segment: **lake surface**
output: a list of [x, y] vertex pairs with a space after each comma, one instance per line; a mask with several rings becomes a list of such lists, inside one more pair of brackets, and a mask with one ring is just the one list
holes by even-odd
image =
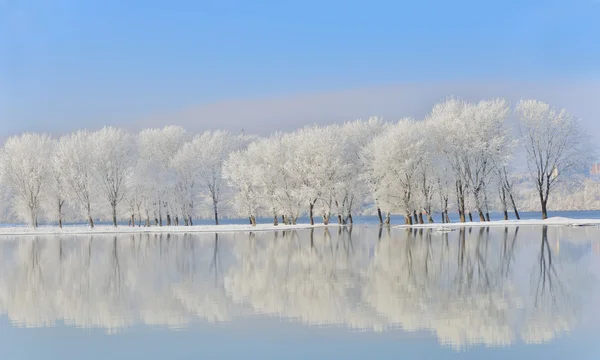
[[196, 359], [201, 358], [248, 359], [367, 358], [390, 359], [407, 358], [526, 359], [539, 358], [600, 359], [600, 345], [597, 338], [600, 328], [600, 227], [539, 227], [535, 226], [479, 228], [451, 231], [387, 229], [371, 225], [357, 225], [350, 229], [337, 228], [272, 232], [174, 235], [144, 234], [109, 236], [5, 236], [0, 238], [0, 349], [3, 359]]

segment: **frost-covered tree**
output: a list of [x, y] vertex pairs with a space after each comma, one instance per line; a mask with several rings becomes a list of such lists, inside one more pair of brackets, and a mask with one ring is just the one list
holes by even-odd
[[117, 208], [130, 190], [134, 160], [136, 155], [132, 136], [123, 130], [111, 127], [106, 127], [91, 134], [94, 159], [94, 171], [100, 190], [110, 206], [113, 226], [117, 227]]
[[10, 188], [14, 196], [15, 208], [20, 218], [29, 222], [31, 226], [37, 227], [39, 214], [43, 193], [43, 189], [48, 182], [49, 163], [46, 155], [50, 153], [52, 148], [51, 139], [46, 135], [26, 133], [19, 136], [10, 137], [5, 143], [0, 153], [0, 181]]
[[231, 154], [222, 166], [223, 177], [231, 187], [235, 189], [236, 193], [233, 200], [234, 207], [240, 215], [246, 216], [250, 219], [251, 225], [255, 226], [258, 212], [260, 208], [260, 181], [256, 178], [259, 174], [253, 163], [247, 156], [251, 153], [247, 151], [238, 151]]
[[[190, 142], [184, 145], [176, 156], [173, 165], [177, 170], [180, 177], [180, 181], [187, 181], [186, 187], [191, 197], [194, 191], [188, 189], [191, 187], [197, 187], [206, 191], [212, 205], [212, 209], [214, 214], [215, 224], [219, 225], [219, 204], [221, 200], [223, 180], [222, 172], [223, 164], [231, 152], [244, 148], [254, 138], [243, 134], [235, 135], [225, 131], [207, 131], [197, 136]], [[182, 180], [187, 177], [189, 180]]]
[[380, 200], [388, 214], [394, 211], [399, 211], [404, 215], [406, 224], [413, 224], [412, 214], [417, 207], [416, 197], [418, 193], [419, 173], [425, 156], [426, 140], [419, 128], [420, 124], [414, 120], [409, 118], [401, 120], [389, 128], [386, 132], [375, 138], [365, 149], [367, 156], [372, 162], [371, 166], [367, 171], [371, 174], [370, 178], [377, 183], [375, 197]]
[[[370, 189], [369, 185], [364, 180], [362, 176], [364, 172], [366, 159], [364, 157], [363, 149], [371, 142], [373, 138], [381, 133], [388, 125], [381, 119], [376, 117], [372, 117], [365, 121], [361, 120], [357, 120], [343, 124], [340, 129], [339, 135], [343, 140], [343, 160], [347, 167], [344, 175], [343, 188], [339, 191], [336, 203], [338, 209], [338, 213], [343, 218], [340, 222], [345, 223], [346, 221], [353, 222], [352, 214], [355, 208], [359, 208], [366, 200]], [[380, 208], [378, 211], [380, 224], [382, 221]]]
[[91, 227], [94, 228], [94, 219], [92, 213], [92, 205], [97, 197], [98, 189], [94, 178], [95, 162], [93, 147], [93, 140], [89, 132], [82, 130], [64, 136], [60, 138], [56, 151], [56, 155], [60, 163], [59, 167], [63, 172], [69, 188], [68, 196], [73, 204], [78, 204], [81, 212], [85, 217]]
[[50, 215], [49, 218], [55, 218], [60, 228], [63, 226], [64, 214], [64, 209], [69, 191], [65, 172], [62, 166], [62, 162], [58, 151], [59, 141], [57, 140], [52, 140], [52, 150], [47, 154], [48, 176], [48, 192], [45, 200], [48, 205]]
[[521, 100], [516, 107], [516, 111], [521, 120], [521, 128], [522, 143], [526, 150], [526, 157], [530, 175], [535, 185], [539, 197], [543, 219], [547, 218], [547, 207], [549, 196], [557, 184], [569, 173], [581, 169], [589, 163], [591, 155], [589, 138], [585, 133], [578, 120], [564, 109], [557, 109], [544, 102], [533, 100]]
[[171, 216], [169, 204], [169, 200], [174, 198], [175, 178], [174, 171], [171, 165], [173, 159], [184, 143], [187, 138], [186, 130], [178, 126], [167, 126], [161, 129], [146, 129], [140, 132], [138, 136], [138, 142], [141, 159], [145, 162], [147, 167], [152, 169], [151, 184], [153, 195], [151, 199], [153, 207], [155, 223], [161, 226], [163, 225], [163, 211], [166, 212], [167, 225], [171, 225]]

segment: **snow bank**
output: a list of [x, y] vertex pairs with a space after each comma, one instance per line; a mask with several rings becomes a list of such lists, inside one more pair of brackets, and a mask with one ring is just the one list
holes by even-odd
[[440, 231], [450, 231], [453, 229], [463, 227], [479, 227], [502, 226], [540, 226], [544, 225], [563, 226], [600, 226], [600, 219], [576, 219], [561, 217], [552, 217], [545, 220], [540, 219], [518, 220], [504, 220], [485, 222], [468, 222], [462, 223], [458, 222], [452, 223], [443, 223], [404, 225], [393, 226], [396, 228], [434, 228]]
[[[206, 225], [184, 226], [170, 226], [134, 227], [122, 226], [116, 228], [108, 225], [96, 226], [93, 229], [83, 225], [66, 226], [61, 229], [56, 226], [41, 226], [35, 229], [31, 227], [18, 226], [8, 227], [0, 227], [0, 236], [5, 235], [59, 235], [63, 234], [76, 235], [80, 234], [84, 235], [91, 234], [119, 234], [142, 233], [204, 233], [227, 232], [248, 232], [265, 231], [303, 229], [319, 227], [323, 227], [326, 225], [320, 224], [313, 225], [307, 224], [288, 225], [258, 224], [256, 226], [235, 224], [228, 225]], [[326, 226], [340, 226], [335, 223]]]

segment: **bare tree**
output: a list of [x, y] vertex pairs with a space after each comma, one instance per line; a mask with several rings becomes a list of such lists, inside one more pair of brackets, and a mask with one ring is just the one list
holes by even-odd
[[535, 100], [521, 100], [516, 109], [521, 119], [521, 131], [522, 141], [526, 151], [527, 162], [530, 174], [535, 184], [539, 196], [543, 220], [548, 218], [547, 205], [550, 194], [557, 184], [568, 174], [581, 169], [589, 163], [591, 156], [591, 148], [589, 138], [580, 126], [579, 121], [564, 109], [557, 109], [543, 102]]

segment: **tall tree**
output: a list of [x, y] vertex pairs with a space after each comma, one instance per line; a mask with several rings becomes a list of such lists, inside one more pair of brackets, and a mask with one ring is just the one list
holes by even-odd
[[110, 206], [113, 226], [117, 228], [117, 207], [125, 197], [130, 188], [131, 181], [133, 173], [133, 164], [135, 156], [132, 138], [128, 133], [121, 129], [117, 129], [112, 127], [103, 127], [105, 128], [91, 134], [94, 157], [94, 172], [101, 191], [104, 197], [108, 202]]
[[557, 184], [569, 173], [583, 169], [590, 163], [592, 154], [590, 139], [585, 133], [578, 120], [564, 109], [557, 109], [544, 102], [533, 100], [521, 100], [516, 107], [516, 111], [521, 120], [520, 127], [522, 139], [522, 143], [526, 150], [526, 157], [530, 175], [534, 182], [539, 197], [543, 220], [548, 218], [547, 206], [550, 195]]
[[81, 130], [64, 136], [60, 138], [57, 148], [57, 155], [60, 160], [60, 168], [64, 173], [65, 178], [69, 188], [69, 197], [73, 200], [69, 202], [78, 204], [80, 209], [88, 222], [91, 228], [95, 227], [92, 212], [92, 205], [96, 197], [97, 189], [94, 177], [94, 169], [95, 163], [93, 149], [92, 145], [93, 141], [90, 133], [84, 130]]
[[19, 136], [15, 136], [8, 139], [0, 152], [0, 179], [12, 192], [15, 196], [15, 207], [19, 216], [30, 223], [32, 227], [37, 227], [43, 187], [47, 184], [49, 167], [46, 155], [50, 153], [52, 148], [50, 138], [44, 134], [40, 135], [36, 134], [26, 133]]

